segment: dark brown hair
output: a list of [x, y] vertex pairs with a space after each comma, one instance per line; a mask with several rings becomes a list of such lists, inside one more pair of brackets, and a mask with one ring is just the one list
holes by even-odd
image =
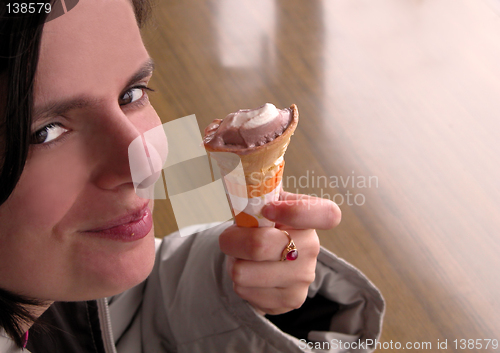
[[[40, 13], [15, 15], [8, 12], [7, 2], [2, 0], [0, 8], [0, 175], [0, 206], [8, 199], [18, 182], [23, 170], [28, 154], [31, 136], [31, 125], [33, 106], [33, 87], [38, 62], [43, 26], [47, 19], [47, 15], [44, 11]], [[33, 322], [35, 318], [30, 314], [29, 307], [35, 305], [41, 305], [39, 301], [8, 292], [0, 288], [0, 325], [19, 347], [23, 346], [21, 324]], [[138, 24], [142, 28], [148, 17], [151, 9], [150, 0], [131, 0]], [[56, 5], [61, 0], [51, 0], [52, 6]]]

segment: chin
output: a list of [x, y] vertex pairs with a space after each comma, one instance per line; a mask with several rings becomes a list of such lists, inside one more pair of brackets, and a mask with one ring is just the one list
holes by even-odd
[[121, 293], [143, 282], [150, 274], [154, 265], [155, 259], [155, 246], [154, 233], [152, 229], [150, 234], [137, 242], [125, 244], [113, 244], [112, 249], [101, 248], [91, 262], [87, 264], [86, 275], [82, 282], [78, 283], [78, 288], [83, 289], [75, 300], [88, 300], [116, 295]]
[[107, 295], [116, 295], [141, 283], [148, 277], [152, 270], [155, 260], [155, 254], [154, 235], [152, 234], [141, 240], [142, 244], [135, 249], [126, 252], [120, 260], [115, 268], [116, 272], [112, 273], [109, 284], [112, 284], [111, 292], [115, 292]]

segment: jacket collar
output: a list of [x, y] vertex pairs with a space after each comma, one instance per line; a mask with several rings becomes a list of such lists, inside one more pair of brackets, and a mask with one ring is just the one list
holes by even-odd
[[28, 353], [30, 352], [26, 349], [18, 348], [15, 344], [13, 340], [6, 334], [4, 329], [0, 327], [0, 352], [5, 353]]

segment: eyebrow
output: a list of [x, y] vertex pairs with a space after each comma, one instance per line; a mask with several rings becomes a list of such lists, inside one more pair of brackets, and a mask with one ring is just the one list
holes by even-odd
[[[76, 109], [82, 109], [99, 104], [100, 99], [93, 97], [82, 96], [82, 97], [71, 98], [61, 101], [48, 103], [38, 108], [35, 108], [33, 116], [33, 121], [52, 116], [61, 115], [69, 111]], [[152, 75], [154, 68], [154, 61], [149, 57], [136, 72], [130, 77], [125, 86], [128, 87], [143, 79]]]
[[154, 62], [152, 58], [148, 58], [148, 59], [141, 67], [137, 72], [133, 74], [127, 83], [125, 87], [128, 87], [141, 80], [153, 74], [154, 68]]

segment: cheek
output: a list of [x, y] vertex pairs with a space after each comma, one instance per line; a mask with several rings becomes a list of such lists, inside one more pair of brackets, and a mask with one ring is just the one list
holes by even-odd
[[64, 148], [47, 151], [43, 151], [35, 158], [28, 160], [21, 178], [12, 195], [11, 205], [10, 209], [17, 213], [12, 216], [19, 222], [19, 227], [35, 227], [39, 229], [46, 229], [51, 228], [57, 224], [71, 208], [83, 188], [88, 177], [88, 171], [82, 158], [80, 148], [75, 144], [67, 143]]

